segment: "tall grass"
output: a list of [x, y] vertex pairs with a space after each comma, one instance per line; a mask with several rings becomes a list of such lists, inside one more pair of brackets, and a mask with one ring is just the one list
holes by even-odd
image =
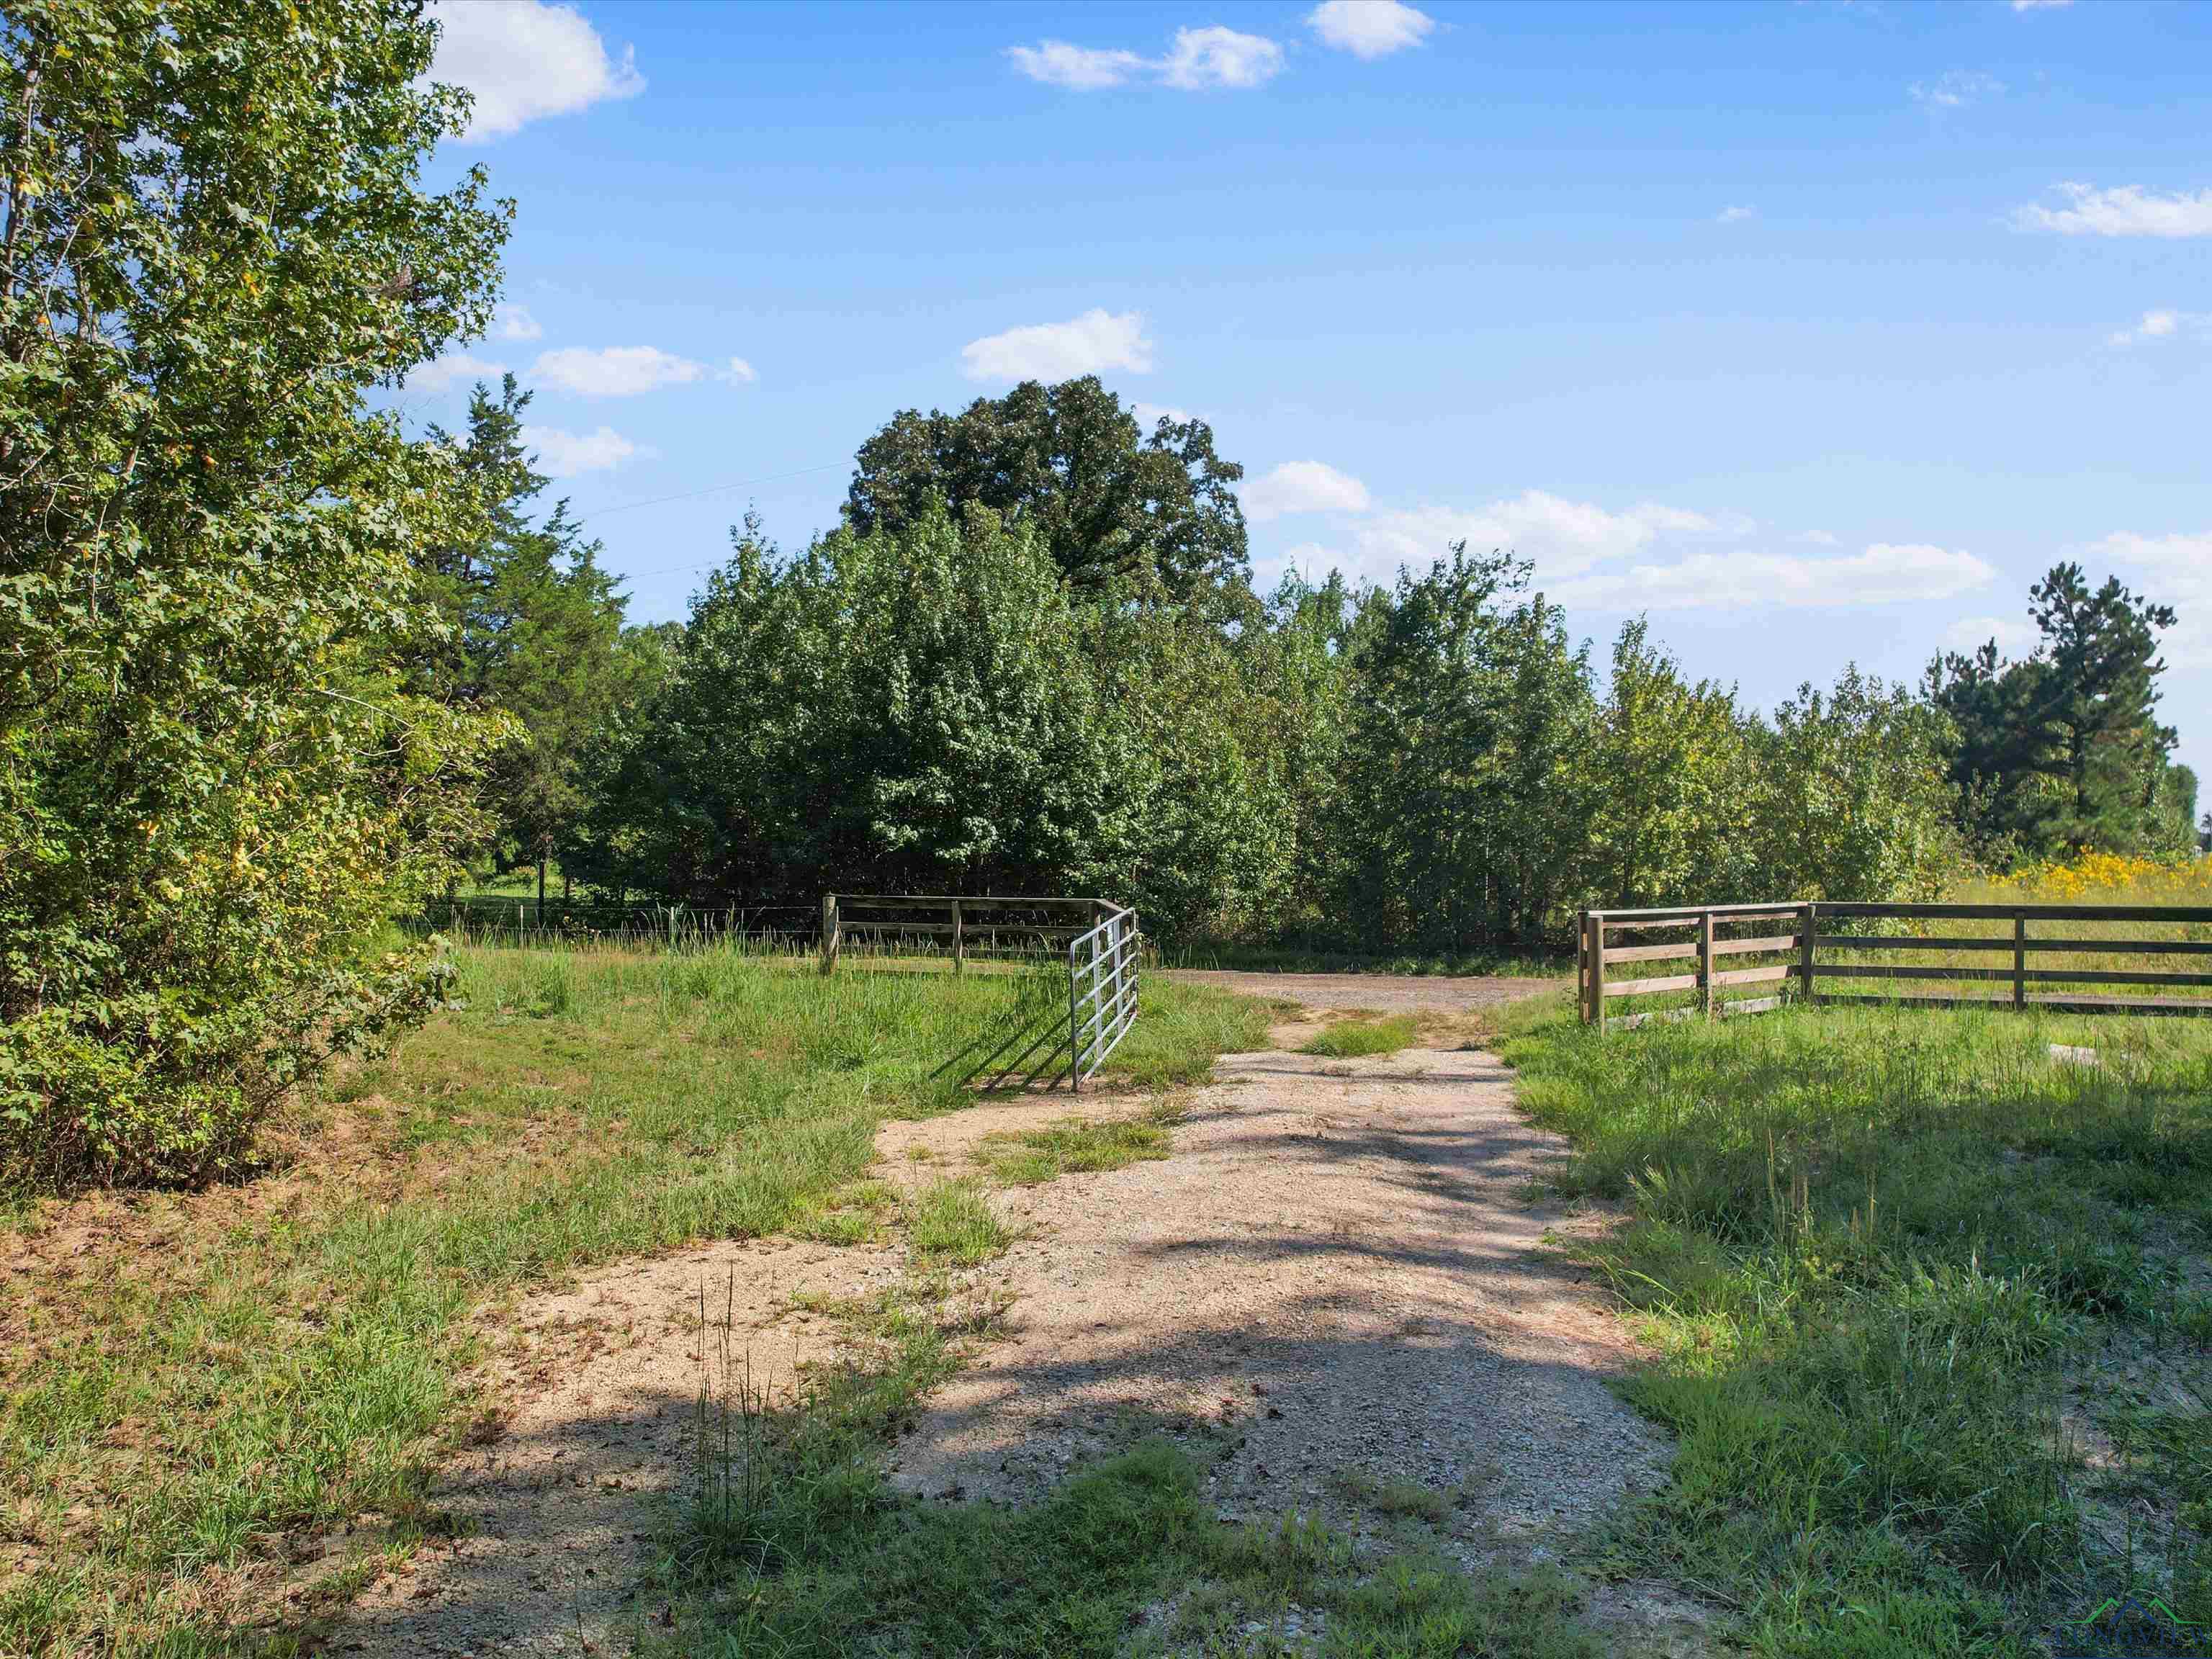
[[[2059, 1620], [2159, 1597], [2166, 1612], [2075, 1633], [2074, 1651], [2111, 1639], [2142, 1652], [2197, 1651], [2181, 1621], [2212, 1619], [2206, 1511], [2154, 1504], [2116, 1546], [2106, 1508], [2130, 1501], [2077, 1455], [2145, 1376], [2161, 1431], [2122, 1474], [2160, 1489], [2185, 1487], [2209, 1443], [2172, 1401], [2206, 1377], [2208, 1247], [2212, 1247], [2212, 1031], [2192, 1023], [1907, 1010], [1794, 1009], [1725, 1024], [1658, 1024], [1601, 1037], [1555, 1008], [1522, 1015], [1506, 1049], [1534, 1115], [1575, 1142], [1568, 1188], [1627, 1203], [1632, 1218], [1599, 1257], [1620, 1294], [1650, 1318], [1668, 1358], [1631, 1387], [1634, 1401], [1680, 1437], [1672, 1486], [1623, 1523], [1614, 1547], [1634, 1569], [1674, 1578], [1736, 1610], [1753, 1651], [1787, 1656], [2035, 1652]], [[2052, 1043], [2095, 1046], [2098, 1064], [2061, 1063]]]
[[[395, 1055], [344, 1075], [297, 1132], [296, 1165], [259, 1183], [198, 1194], [152, 1194], [129, 1209], [99, 1200], [29, 1217], [7, 1294], [9, 1341], [0, 1357], [0, 1484], [18, 1518], [20, 1567], [0, 1571], [0, 1652], [67, 1652], [88, 1644], [189, 1653], [220, 1645], [236, 1622], [258, 1619], [286, 1536], [370, 1510], [391, 1516], [399, 1542], [422, 1526], [431, 1442], [469, 1410], [455, 1379], [471, 1352], [474, 1310], [584, 1266], [697, 1239], [802, 1231], [835, 1238], [866, 1229], [873, 1133], [885, 1117], [951, 1109], [966, 1098], [937, 1068], [1030, 994], [1023, 975], [848, 970], [825, 979], [791, 962], [735, 951], [465, 948], [459, 953], [465, 1006], [408, 1039]], [[1212, 1048], [1264, 1042], [1265, 1011], [1218, 992], [1159, 983], [1111, 1073], [1170, 1079], [1203, 1073]], [[954, 1261], [991, 1245], [957, 1190], [930, 1200], [921, 1217]], [[41, 1249], [90, 1225], [83, 1254]]]

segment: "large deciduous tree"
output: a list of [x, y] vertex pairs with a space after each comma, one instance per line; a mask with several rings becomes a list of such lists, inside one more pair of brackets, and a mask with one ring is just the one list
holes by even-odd
[[398, 897], [434, 875], [442, 850], [471, 827], [453, 783], [479, 744], [477, 725], [404, 688], [398, 641], [428, 622], [416, 602], [414, 556], [427, 541], [464, 538], [473, 507], [448, 456], [365, 410], [364, 393], [486, 323], [507, 218], [477, 172], [436, 192], [417, 177], [425, 153], [465, 120], [466, 95], [426, 84], [436, 38], [420, 6], [393, 0], [18, 0], [0, 18], [0, 1179], [190, 1178], [234, 1161], [257, 1109], [332, 1044], [402, 1018], [436, 988], [416, 958], [376, 958], [365, 944]]
[[1188, 598], [1246, 570], [1247, 543], [1243, 518], [1232, 489], [1243, 469], [1216, 456], [1211, 428], [1203, 421], [1161, 418], [1149, 435], [1094, 375], [1050, 386], [1025, 381], [999, 399], [979, 399], [957, 414], [903, 410], [860, 447], [845, 514], [855, 532], [902, 531], [941, 502], [957, 516], [970, 503], [1030, 526], [1071, 585], [1094, 591], [1120, 582], [1157, 583], [1171, 595]]

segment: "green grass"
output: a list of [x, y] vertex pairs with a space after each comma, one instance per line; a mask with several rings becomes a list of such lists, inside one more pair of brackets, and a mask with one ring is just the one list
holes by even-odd
[[[1621, 1295], [1650, 1317], [1667, 1358], [1629, 1385], [1630, 1398], [1680, 1437], [1670, 1486], [1623, 1520], [1607, 1545], [1620, 1569], [1671, 1579], [1735, 1612], [1750, 1650], [1779, 1656], [2039, 1653], [2057, 1624], [2157, 1595], [2171, 1613], [2112, 1613], [2072, 1639], [2087, 1650], [2193, 1653], [2206, 1645], [2178, 1621], [2212, 1620], [2205, 1512], [2190, 1508], [2203, 1446], [2173, 1401], [2202, 1400], [2207, 1377], [2201, 1284], [2212, 1238], [2212, 1033], [2190, 1023], [1922, 1011], [1803, 1010], [1596, 1036], [1554, 1006], [1517, 1012], [1506, 1050], [1534, 1115], [1575, 1143], [1567, 1188], [1627, 1203], [1632, 1218], [1597, 1257]], [[2167, 1406], [2115, 1433], [2110, 1419], [2129, 1377]], [[2099, 1066], [2054, 1064], [2051, 1042], [2096, 1046]], [[2112, 1467], [2087, 1465], [2083, 1443], [2101, 1431], [2118, 1451]]]
[[969, 1183], [941, 1180], [915, 1194], [907, 1206], [907, 1231], [913, 1249], [925, 1262], [970, 1267], [1000, 1254], [1014, 1236], [994, 1216], [984, 1194]]
[[1392, 1054], [1419, 1041], [1416, 1019], [1409, 1015], [1340, 1020], [1330, 1024], [1320, 1034], [1304, 1045], [1299, 1052], [1317, 1056], [1348, 1058]]
[[[464, 1008], [408, 1038], [396, 1055], [347, 1073], [295, 1137], [296, 1167], [237, 1188], [49, 1209], [32, 1219], [9, 1291], [0, 1369], [0, 1475], [25, 1566], [0, 1578], [0, 1652], [68, 1652], [98, 1640], [114, 1650], [211, 1651], [265, 1614], [289, 1540], [362, 1515], [382, 1516], [398, 1547], [438, 1523], [425, 1503], [429, 1467], [472, 1406], [458, 1379], [477, 1341], [475, 1311], [590, 1265], [702, 1238], [786, 1233], [856, 1243], [898, 1218], [890, 1195], [865, 1182], [875, 1130], [886, 1117], [947, 1110], [965, 1101], [932, 1070], [1025, 995], [1023, 975], [845, 971], [826, 980], [787, 961], [718, 950], [687, 953], [487, 948], [462, 953]], [[1205, 988], [1148, 984], [1144, 1017], [1107, 1072], [1139, 1080], [1203, 1076], [1217, 1038], [1244, 1044], [1266, 1011]], [[969, 1261], [996, 1247], [975, 1192], [958, 1188], [919, 1200], [908, 1220], [933, 1261]]]
[[1164, 1159], [1169, 1155], [1172, 1127], [1181, 1116], [1180, 1108], [1163, 1101], [1134, 1116], [1089, 1120], [1070, 1116], [1036, 1131], [988, 1136], [975, 1153], [997, 1182], [1006, 1185], [1032, 1185], [1051, 1181], [1070, 1173], [1109, 1171], [1140, 1161]]

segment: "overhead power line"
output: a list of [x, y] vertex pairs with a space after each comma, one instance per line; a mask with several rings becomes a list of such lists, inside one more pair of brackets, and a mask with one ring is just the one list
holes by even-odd
[[656, 505], [693, 499], [843, 468], [849, 463], [841, 461], [752, 479], [730, 482], [699, 489], [614, 505], [575, 514], [576, 521], [580, 523]]

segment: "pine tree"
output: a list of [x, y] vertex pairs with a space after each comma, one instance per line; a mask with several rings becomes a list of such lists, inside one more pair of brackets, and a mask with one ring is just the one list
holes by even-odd
[[1966, 804], [1968, 830], [1986, 849], [2039, 856], [2085, 846], [2125, 852], [2166, 849], [2176, 840], [2171, 824], [2180, 781], [2171, 776], [2175, 731], [2160, 722], [2158, 634], [2177, 620], [2173, 609], [2136, 596], [2113, 577], [2093, 591], [2078, 563], [2057, 564], [2031, 589], [2031, 614], [2043, 637], [2036, 653], [2023, 661], [2005, 662], [1992, 641], [1971, 658], [1953, 654], [1930, 665], [1927, 690], [1955, 728], [1949, 769]]
[[601, 543], [586, 539], [563, 498], [540, 520], [532, 508], [547, 485], [524, 441], [524, 416], [532, 398], [510, 373], [495, 395], [480, 383], [471, 398], [468, 438], [458, 447], [460, 466], [482, 507], [481, 531], [472, 540], [436, 550], [427, 571], [449, 633], [418, 667], [448, 702], [503, 709], [520, 722], [525, 738], [504, 750], [486, 784], [487, 802], [499, 827], [493, 854], [505, 866], [535, 864], [542, 908], [547, 860], [584, 809], [580, 773], [583, 754], [610, 713], [629, 702], [649, 656], [625, 647], [625, 598], [599, 562]]

